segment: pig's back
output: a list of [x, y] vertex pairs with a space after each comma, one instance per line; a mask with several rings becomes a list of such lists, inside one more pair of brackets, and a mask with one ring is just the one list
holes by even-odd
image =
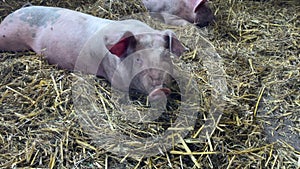
[[64, 65], [68, 63], [73, 64], [82, 47], [89, 38], [98, 30], [110, 22], [110, 21], [67, 9], [51, 7], [33, 6], [22, 8], [7, 16], [0, 25], [0, 50], [5, 51], [33, 50], [39, 54], [44, 54], [47, 59], [50, 63], [59, 64], [59, 66], [67, 68], [72, 68], [72, 65]]

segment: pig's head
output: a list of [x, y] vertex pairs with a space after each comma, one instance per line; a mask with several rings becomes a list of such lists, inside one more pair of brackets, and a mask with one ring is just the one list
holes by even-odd
[[193, 17], [191, 18], [191, 22], [192, 22], [198, 26], [201, 27], [207, 26], [210, 23], [215, 19], [214, 15], [212, 11], [209, 7], [207, 0], [188, 0], [188, 3], [191, 3], [190, 6], [193, 10]]
[[124, 91], [128, 91], [130, 87], [139, 90], [139, 91], [149, 95], [149, 100], [156, 100], [171, 92], [169, 88], [165, 87], [169, 85], [171, 81], [171, 75], [173, 72], [173, 66], [171, 58], [173, 56], [180, 56], [186, 49], [179, 41], [172, 31], [167, 30], [165, 31], [158, 31], [147, 33], [140, 33], [138, 34], [131, 31], [122, 32], [114, 35], [119, 37], [107, 36], [105, 38], [105, 43], [109, 53], [108, 58], [112, 59], [113, 56], [117, 61], [115, 65], [110, 67], [105, 62], [105, 58], [102, 65], [109, 81], [113, 85], [111, 86]]

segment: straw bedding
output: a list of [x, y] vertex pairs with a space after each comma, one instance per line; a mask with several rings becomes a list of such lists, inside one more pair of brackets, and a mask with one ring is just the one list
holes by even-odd
[[[0, 53], [0, 114], [0, 168], [148, 168], [300, 168], [300, 63], [299, 42], [300, 36], [299, 17], [300, 5], [297, 0], [252, 1], [248, 0], [215, 0], [210, 2], [216, 16], [216, 22], [206, 28], [198, 29], [192, 26], [182, 27], [167, 26], [136, 13], [146, 12], [140, 1], [127, 0], [113, 1], [96, 0], [82, 1], [44, 1], [32, 0], [31, 4], [63, 7], [110, 19], [118, 20], [127, 16], [139, 19], [158, 29], [172, 29], [180, 39], [190, 50], [178, 59], [174, 59], [174, 64], [183, 74], [178, 73], [179, 81], [189, 81], [191, 77], [197, 86], [191, 86], [198, 94], [190, 97], [184, 104], [189, 106], [191, 113], [192, 128], [180, 135], [171, 135], [165, 140], [171, 143], [164, 154], [151, 152], [144, 150], [145, 154], [132, 152], [118, 155], [119, 150], [111, 148], [115, 144], [111, 140], [115, 139], [108, 127], [101, 128], [99, 123], [91, 126], [91, 122], [104, 122], [109, 126], [122, 133], [118, 138], [128, 146], [125, 152], [129, 152], [133, 148], [139, 147], [141, 143], [132, 143], [130, 138], [151, 137], [165, 132], [172, 122], [179, 119], [178, 107], [183, 100], [179, 98], [180, 94], [173, 94], [167, 110], [156, 122], [141, 124], [136, 121], [128, 122], [129, 117], [133, 117], [135, 112], [141, 113], [149, 108], [144, 97], [137, 92], [130, 95], [135, 98], [134, 106], [117, 104], [118, 97], [112, 99], [114, 93], [110, 89], [110, 84], [104, 79], [59, 69], [54, 65], [49, 65], [43, 57], [32, 52]], [[27, 1], [0, 1], [0, 20], [28, 2]], [[104, 115], [92, 114], [96, 110], [100, 110]], [[191, 76], [188, 78], [184, 76], [188, 71]], [[108, 140], [98, 140], [104, 136]], [[193, 106], [195, 99], [200, 101]], [[81, 122], [83, 117], [88, 123]], [[152, 145], [155, 149], [159, 143]], [[92, 91], [97, 94], [88, 95]], [[128, 114], [123, 115], [126, 108]]]

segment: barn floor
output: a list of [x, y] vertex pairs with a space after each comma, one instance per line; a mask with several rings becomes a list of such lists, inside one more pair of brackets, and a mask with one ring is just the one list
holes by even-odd
[[[91, 137], [96, 131], [87, 131], [85, 127], [80, 120], [74, 98], [74, 87], [80, 79], [75, 73], [58, 69], [54, 66], [47, 63], [43, 57], [32, 52], [0, 53], [0, 168], [164, 168], [278, 168], [295, 169], [300, 167], [300, 29], [300, 2], [296, 0], [211, 0], [210, 4], [216, 15], [216, 22], [204, 29], [167, 27], [174, 30], [180, 39], [191, 50], [175, 63], [181, 69], [191, 72], [199, 89], [200, 102], [194, 128], [183, 137], [173, 137], [173, 142], [167, 153], [148, 156], [147, 151], [143, 155], [133, 153], [119, 156], [108, 149], [103, 149], [103, 144], [108, 147], [114, 144], [107, 144]], [[97, 16], [112, 19], [118, 19], [128, 16], [141, 17], [135, 13], [146, 11], [141, 5], [140, 1], [126, 0], [115, 1], [103, 0], [72, 1], [68, 0], [64, 1], [54, 0], [48, 1], [32, 0], [31, 3], [35, 5], [58, 6], [76, 10]], [[93, 82], [99, 98], [95, 103], [100, 104], [99, 108], [110, 115], [115, 115], [119, 110], [117, 104], [112, 101], [109, 83], [101, 78], [86, 77]], [[126, 124], [121, 121], [114, 119], [118, 124], [116, 129], [129, 135], [137, 135], [142, 132], [149, 135], [165, 129], [156, 123], [155, 130], [146, 125], [134, 124]], [[26, 4], [25, 0], [17, 1], [0, 1], [0, 21], [8, 14]], [[152, 26], [158, 28], [166, 28], [166, 26], [154, 23], [145, 21]], [[207, 136], [202, 131], [210, 124], [212, 129]], [[203, 49], [211, 49], [206, 53], [201, 53]], [[218, 74], [214, 76], [216, 68], [212, 66], [217, 66]], [[167, 111], [176, 111], [176, 106]], [[170, 107], [174, 107], [175, 102], [170, 103]]]

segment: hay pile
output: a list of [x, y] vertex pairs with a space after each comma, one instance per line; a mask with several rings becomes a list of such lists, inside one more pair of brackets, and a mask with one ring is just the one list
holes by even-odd
[[[191, 49], [176, 64], [179, 68], [192, 73], [199, 87], [201, 101], [198, 106], [199, 112], [196, 125], [185, 137], [174, 137], [178, 143], [173, 145], [167, 154], [143, 158], [134, 158], [130, 156], [118, 156], [104, 149], [91, 137], [92, 133], [86, 131], [75, 109], [73, 87], [81, 79], [74, 73], [58, 69], [54, 66], [47, 64], [43, 57], [32, 52], [8, 53], [1, 53], [0, 72], [0, 114], [0, 168], [24, 167], [43, 168], [69, 168], [73, 167], [84, 168], [224, 168], [299, 168], [300, 150], [300, 88], [299, 17], [300, 5], [297, 0], [269, 1], [238, 1], [232, 0], [224, 1], [214, 0], [212, 5], [217, 17], [217, 21], [214, 25], [199, 31], [191, 27], [185, 28], [168, 27], [164, 25], [156, 25], [150, 21], [146, 21], [154, 27], [173, 29], [186, 46]], [[138, 1], [125, 0], [114, 2], [100, 0], [78, 1], [31, 1], [32, 4], [64, 7], [111, 19], [118, 19], [126, 15], [145, 11]], [[110, 84], [106, 80], [87, 76], [86, 79], [91, 80], [98, 93], [96, 100], [100, 109], [105, 109], [112, 118], [116, 117], [119, 105], [111, 100]], [[116, 126], [128, 135], [154, 134], [165, 130], [163, 125], [140, 125], [123, 123], [121, 117], [111, 120], [120, 122]], [[0, 1], [0, 20], [13, 11], [24, 5], [27, 1]], [[205, 118], [214, 120], [212, 124], [219, 123], [211, 137], [203, 135], [203, 126]], [[199, 33], [211, 41], [221, 58], [217, 57], [206, 58], [214, 55], [206, 54], [203, 50], [211, 47], [199, 36], [192, 36]], [[209, 65], [225, 69], [214, 73]], [[176, 103], [176, 100], [170, 104], [171, 109]], [[176, 108], [168, 110], [174, 112]], [[222, 118], [218, 120], [220, 113]], [[170, 119], [174, 118], [169, 114]]]

